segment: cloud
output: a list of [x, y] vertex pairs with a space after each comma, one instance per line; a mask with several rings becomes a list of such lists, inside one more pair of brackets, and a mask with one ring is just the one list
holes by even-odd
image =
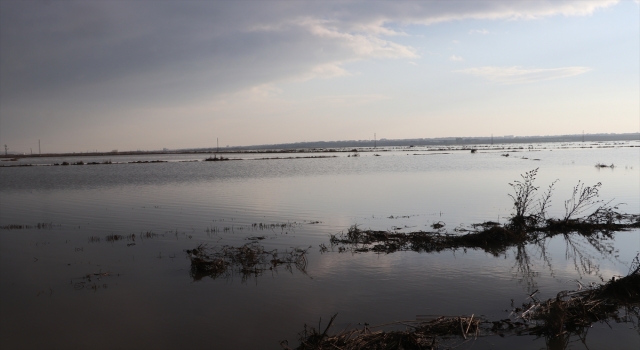
[[551, 68], [524, 68], [517, 66], [511, 67], [480, 67], [454, 71], [453, 72], [467, 74], [484, 78], [494, 82], [505, 84], [519, 84], [564, 78], [579, 75], [591, 71], [590, 67], [573, 67]]
[[408, 63], [415, 66], [419, 66], [418, 65], [416, 62], [410, 61]]
[[485, 29], [480, 29], [482, 30], [476, 29], [474, 29], [469, 31], [469, 34], [480, 34], [485, 35], [489, 33], [489, 31]]
[[340, 66], [339, 63], [327, 63], [325, 64], [321, 64], [311, 68], [311, 70], [292, 79], [292, 81], [304, 81], [318, 78], [325, 79], [352, 75], [350, 73]]
[[454, 55], [453, 55], [449, 57], [449, 60], [454, 61], [460, 62], [465, 60], [462, 57]]
[[583, 16], [616, 4], [615, 0], [571, 1], [432, 1], [418, 2], [324, 1], [188, 2], [166, 1], [151, 2], [131, 1], [0, 1], [0, 117], [2, 137], [20, 138], [15, 131], [19, 124], [26, 135], [36, 133], [31, 127], [49, 125], [72, 129], [76, 124], [91, 125], [104, 122], [105, 114], [113, 124], [127, 121], [121, 112], [175, 105], [203, 104], [217, 97], [258, 87], [261, 92], [271, 96], [277, 83], [315, 79], [338, 79], [349, 76], [349, 63], [368, 60], [417, 60], [422, 52], [407, 43], [405, 29], [411, 26], [432, 26], [439, 23], [467, 20], [514, 20], [542, 18], [552, 16]]
[[330, 64], [339, 67], [346, 62], [376, 58], [393, 59], [418, 57], [416, 49], [391, 39], [405, 34], [400, 28], [407, 25], [425, 25], [465, 19], [530, 19], [557, 15], [572, 16], [587, 15], [616, 3], [612, 0], [594, 1], [549, 1], [413, 2], [252, 2], [249, 6], [242, 2], [159, 2], [152, 4], [137, 2], [1, 2], [0, 21], [0, 66], [3, 74], [0, 90], [5, 97], [58, 94], [63, 90], [77, 88], [82, 92], [106, 93], [97, 88], [105, 88], [116, 95], [123, 91], [126, 97], [133, 93], [156, 96], [160, 94], [183, 97], [178, 91], [183, 91], [185, 96], [193, 96], [196, 91], [205, 94], [238, 91], [248, 87], [306, 75], [326, 76], [313, 72], [320, 66]]
[[322, 101], [331, 105], [341, 105], [345, 106], [364, 105], [374, 103], [379, 101], [390, 100], [391, 97], [381, 94], [354, 94], [350, 95], [343, 95], [325, 96], [314, 98], [318, 101]]

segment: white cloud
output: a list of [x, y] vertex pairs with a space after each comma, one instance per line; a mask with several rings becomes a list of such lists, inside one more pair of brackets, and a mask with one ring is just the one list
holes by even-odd
[[413, 57], [418, 57], [413, 48], [408, 46], [395, 43], [390, 41], [384, 40], [376, 36], [371, 35], [355, 34], [341, 31], [322, 20], [304, 19], [299, 22], [300, 26], [307, 29], [310, 33], [319, 38], [339, 41], [343, 45], [348, 48], [359, 58], [390, 58]]
[[398, 31], [388, 28], [384, 26], [384, 21], [380, 20], [373, 23], [368, 23], [354, 24], [351, 29], [352, 31], [376, 35], [393, 36], [407, 36], [408, 34], [402, 31]]
[[391, 97], [381, 94], [355, 94], [351, 95], [342, 95], [322, 96], [316, 98], [313, 100], [334, 105], [350, 106], [370, 104], [375, 102], [387, 100], [391, 100]]
[[491, 33], [488, 30], [484, 29], [478, 30], [480, 29], [473, 29], [469, 31], [469, 34], [480, 34], [485, 35]]
[[457, 44], [459, 44], [459, 41], [457, 40], [453, 40], [452, 43]]
[[263, 97], [269, 97], [279, 95], [283, 91], [279, 88], [278, 88], [272, 84], [264, 84], [256, 86], [255, 86], [249, 89], [249, 93]]
[[467, 74], [488, 79], [488, 80], [504, 84], [519, 84], [563, 78], [579, 75], [591, 71], [590, 67], [578, 67], [580, 66], [556, 68], [524, 68], [517, 66], [511, 67], [480, 67], [454, 71], [453, 72]]
[[341, 67], [340, 67], [338, 63], [327, 63], [318, 65], [310, 69], [310, 71], [302, 74], [291, 80], [298, 81], [304, 81], [317, 78], [325, 79], [351, 75], [350, 73]]
[[453, 61], [457, 61], [458, 62], [464, 61], [464, 59], [460, 56], [453, 55], [449, 57], [449, 60]]
[[410, 61], [408, 63], [415, 66], [419, 66], [418, 65], [416, 62]]

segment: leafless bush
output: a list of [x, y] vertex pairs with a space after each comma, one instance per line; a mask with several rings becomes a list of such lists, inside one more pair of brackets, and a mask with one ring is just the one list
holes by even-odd
[[577, 185], [574, 186], [571, 199], [565, 201], [565, 215], [563, 220], [566, 224], [573, 216], [579, 215], [596, 204], [603, 201], [595, 199], [599, 196], [599, 190], [602, 184], [599, 181], [596, 185], [590, 186], [585, 186], [580, 180]]

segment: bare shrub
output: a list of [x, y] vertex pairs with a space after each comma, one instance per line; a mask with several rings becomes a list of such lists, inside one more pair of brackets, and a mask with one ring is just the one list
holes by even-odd
[[602, 184], [599, 181], [596, 185], [590, 186], [585, 186], [580, 180], [577, 185], [573, 187], [572, 197], [568, 200], [565, 201], [565, 215], [563, 220], [566, 224], [573, 216], [579, 215], [596, 204], [603, 201], [595, 199], [599, 197], [599, 190]]

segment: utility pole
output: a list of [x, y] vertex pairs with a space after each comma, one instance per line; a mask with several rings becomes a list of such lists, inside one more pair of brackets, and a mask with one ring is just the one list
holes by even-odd
[[41, 155], [40, 138], [38, 141], [39, 143], [39, 155]]
[[219, 139], [218, 138], [216, 139], [217, 143], [217, 149], [216, 153], [219, 153]]
[[7, 156], [8, 152], [8, 147], [5, 143], [4, 147], [5, 149], [5, 156]]
[[377, 146], [377, 142], [376, 133], [374, 133], [374, 148], [378, 147]]

